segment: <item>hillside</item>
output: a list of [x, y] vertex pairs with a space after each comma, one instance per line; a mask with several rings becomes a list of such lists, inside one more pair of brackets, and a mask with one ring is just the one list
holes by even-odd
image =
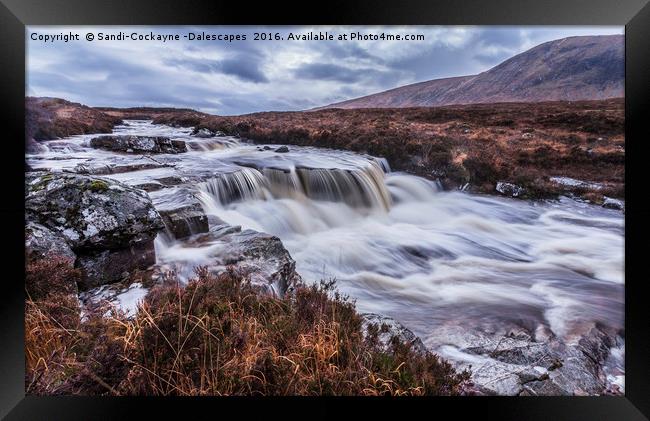
[[528, 102], [594, 100], [624, 97], [624, 37], [620, 35], [605, 36], [593, 36], [571, 37], [544, 43], [511, 58], [485, 72], [475, 75], [433, 80], [400, 87], [368, 96], [328, 105], [321, 108], [371, 108], [412, 107], [501, 102]]

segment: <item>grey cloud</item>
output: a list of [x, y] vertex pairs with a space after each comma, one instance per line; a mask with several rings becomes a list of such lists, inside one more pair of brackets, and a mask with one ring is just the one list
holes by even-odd
[[190, 70], [201, 73], [219, 73], [234, 76], [243, 81], [258, 83], [268, 83], [269, 81], [265, 74], [259, 69], [259, 63], [255, 60], [248, 57], [241, 56], [237, 58], [218, 60], [210, 60], [208, 59], [202, 60], [183, 58], [165, 60], [165, 64]]
[[[44, 44], [28, 40], [26, 93], [39, 96], [58, 96], [95, 106], [172, 106], [193, 108], [208, 112], [227, 115], [273, 110], [281, 111], [306, 109], [377, 92], [410, 83], [445, 77], [479, 73], [522, 51], [532, 43], [539, 43], [568, 36], [622, 32], [622, 27], [470, 27], [462, 49], [443, 44], [426, 45], [403, 53], [399, 44], [385, 45], [376, 50], [352, 42], [270, 43], [252, 41], [252, 31], [300, 31], [295, 27], [254, 28], [250, 27], [166, 27], [150, 29], [157, 32], [247, 33], [250, 40], [232, 43], [183, 41], [179, 44], [131, 43], [110, 42], [105, 44], [79, 43]], [[226, 87], [208, 83], [200, 74], [221, 74], [231, 76]], [[28, 27], [30, 31], [58, 33], [62, 28], [50, 27]], [[426, 34], [430, 27], [418, 27], [417, 31]], [[354, 28], [338, 28], [331, 31], [349, 31]], [[307, 59], [309, 64], [295, 65]], [[198, 55], [210, 58], [201, 60]], [[110, 29], [97, 27], [105, 32]]]

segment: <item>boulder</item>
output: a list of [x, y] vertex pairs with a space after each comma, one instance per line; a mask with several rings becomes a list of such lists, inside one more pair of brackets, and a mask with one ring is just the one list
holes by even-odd
[[34, 172], [26, 174], [26, 212], [28, 216], [54, 232], [61, 233], [73, 250], [84, 250], [115, 249], [125, 247], [135, 243], [145, 243], [152, 240], [160, 229], [164, 227], [160, 217], [146, 193], [142, 191], [113, 180], [99, 177], [61, 173]]
[[512, 183], [506, 182], [497, 182], [495, 190], [505, 196], [513, 197], [517, 197], [521, 196], [526, 193], [524, 188]]
[[155, 264], [156, 260], [155, 252], [153, 241], [142, 243], [136, 243], [120, 249], [80, 252], [77, 258], [76, 265], [82, 272], [82, 278], [79, 284], [80, 289], [86, 290], [103, 285], [115, 283], [123, 280], [127, 280], [132, 273], [137, 270], [144, 270]]
[[282, 146], [276, 149], [275, 148], [275, 152], [280, 153], [285, 153], [289, 152], [289, 148], [286, 146]]
[[[176, 239], [183, 239], [195, 234], [206, 233], [209, 229], [208, 218], [205, 213], [201, 204], [195, 196], [194, 192], [184, 187], [176, 187], [152, 192], [150, 196], [154, 205], [161, 216], [169, 236]], [[156, 181], [162, 181], [161, 178]]]
[[177, 239], [183, 239], [195, 234], [208, 232], [208, 219], [204, 212], [202, 207], [199, 203], [195, 203], [170, 209], [158, 210], [168, 231]]
[[216, 225], [216, 229], [204, 234], [193, 237], [188, 242], [189, 246], [201, 247], [207, 244], [218, 244], [222, 246], [214, 249], [214, 253], [211, 257], [212, 262], [208, 269], [216, 273], [223, 271], [226, 266], [231, 266], [249, 278], [253, 286], [257, 287], [261, 293], [281, 297], [293, 290], [293, 288], [301, 279], [295, 268], [295, 262], [278, 237], [248, 229], [243, 231], [237, 226], [233, 227], [226, 225]]
[[561, 395], [565, 396], [600, 395], [607, 390], [607, 381], [603, 368], [612, 346], [616, 345], [615, 337], [618, 333], [594, 327], [575, 341], [567, 342], [555, 336], [539, 341], [531, 334], [514, 335], [510, 334], [488, 338], [479, 336], [468, 341], [475, 342], [456, 351], [454, 359], [461, 361], [455, 368], [462, 370], [468, 368], [472, 371], [472, 380], [481, 393], [489, 395]]
[[[62, 250], [67, 250], [57, 238], [63, 239], [76, 258], [75, 266], [82, 269], [81, 289], [118, 281], [126, 274], [137, 269], [145, 269], [155, 263], [154, 238], [164, 226], [162, 220], [146, 193], [113, 180], [90, 176], [65, 173], [51, 173], [40, 171], [26, 174], [26, 197], [25, 204], [27, 220], [31, 222], [31, 236], [28, 241], [34, 253], [50, 244]], [[48, 231], [55, 235], [50, 236]]]
[[93, 138], [89, 143], [90, 147], [112, 151], [132, 153], [164, 153], [173, 154], [187, 152], [187, 147], [184, 141], [180, 140], [173, 140], [167, 137], [147, 136], [123, 135], [107, 135]]
[[25, 226], [25, 253], [27, 261], [31, 261], [45, 258], [54, 255], [59, 257], [69, 262], [71, 268], [73, 267], [76, 259], [76, 256], [62, 235], [58, 234], [47, 228], [33, 221], [28, 221]]
[[169, 165], [162, 164], [151, 162], [146, 162], [140, 162], [125, 164], [108, 164], [104, 165], [100, 164], [99, 165], [85, 164], [77, 164], [72, 171], [79, 174], [100, 175], [124, 173], [150, 169], [169, 167]]
[[192, 133], [192, 135], [201, 138], [208, 138], [215, 137], [215, 133], [206, 128], [195, 128]]
[[624, 210], [625, 206], [623, 201], [621, 200], [608, 197], [604, 196], [604, 201], [602, 205], [603, 207], [611, 209]]
[[412, 349], [419, 353], [425, 353], [428, 351], [420, 338], [393, 318], [373, 313], [362, 313], [362, 328], [365, 339], [369, 337], [370, 332], [376, 329], [378, 345], [385, 352], [390, 352], [392, 339], [395, 337], [402, 343], [406, 343], [411, 345]]

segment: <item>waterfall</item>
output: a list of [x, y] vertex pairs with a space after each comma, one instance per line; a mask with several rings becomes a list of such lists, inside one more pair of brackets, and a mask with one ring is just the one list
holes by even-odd
[[384, 167], [377, 161], [369, 161], [365, 167], [350, 169], [332, 168], [334, 169], [298, 168], [287, 169], [265, 168], [259, 170], [247, 167], [237, 171], [219, 175], [199, 185], [199, 190], [209, 194], [221, 206], [234, 202], [245, 200], [263, 200], [275, 198], [309, 199], [323, 201], [344, 203], [354, 208], [367, 208], [388, 211], [393, 203], [384, 181]]
[[242, 168], [242, 169], [228, 173], [221, 174], [198, 185], [199, 190], [209, 193], [220, 205], [225, 205], [237, 201], [244, 200], [267, 199], [267, 183], [263, 175], [257, 170], [250, 168]]

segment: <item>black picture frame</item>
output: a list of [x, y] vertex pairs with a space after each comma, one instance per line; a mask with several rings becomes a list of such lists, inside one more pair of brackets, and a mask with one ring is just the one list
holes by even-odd
[[[172, 416], [216, 418], [235, 411], [236, 416], [256, 412], [263, 416], [359, 416], [365, 418], [383, 415], [453, 419], [470, 415], [497, 419], [558, 420], [640, 420], [650, 418], [650, 317], [643, 288], [647, 282], [643, 274], [650, 210], [644, 189], [645, 164], [650, 140], [650, 4], [645, 0], [490, 0], [461, 0], [392, 2], [381, 6], [371, 1], [329, 1], [292, 4], [211, 1], [39, 0], [0, 0], [0, 49], [3, 129], [2, 142], [0, 219], [5, 245], [2, 255], [2, 292], [0, 296], [0, 391], [0, 415], [9, 419], [101, 419]], [[625, 25], [626, 76], [625, 87], [626, 164], [625, 264], [626, 278], [626, 397], [539, 397], [531, 398], [482, 397], [398, 399], [334, 398], [290, 398], [286, 399], [208, 398], [171, 399], [153, 398], [47, 397], [24, 396], [24, 187], [20, 180], [24, 173], [25, 25], [80, 25], [139, 24], [143, 25], [317, 24], [541, 25]]]

